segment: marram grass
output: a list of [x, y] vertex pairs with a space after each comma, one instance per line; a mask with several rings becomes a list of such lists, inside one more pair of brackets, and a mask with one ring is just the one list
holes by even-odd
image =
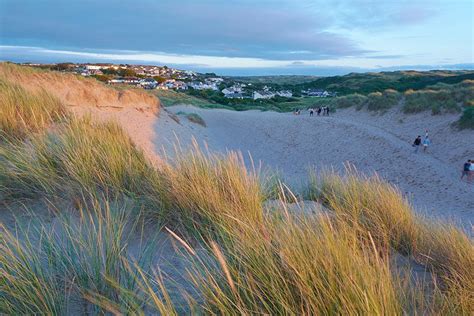
[[[465, 234], [452, 226], [430, 223], [415, 215], [410, 205], [395, 188], [376, 177], [366, 177], [351, 171], [346, 178], [327, 173], [321, 181], [312, 181], [311, 196], [324, 203], [328, 210], [325, 214], [290, 213], [285, 202], [272, 212], [264, 209], [264, 202], [268, 197], [262, 177], [254, 170], [247, 170], [240, 154], [217, 155], [196, 149], [190, 153], [178, 152], [175, 161], [167, 162], [158, 170], [151, 166], [118, 125], [93, 123], [90, 119], [66, 118], [48, 130], [54, 120], [46, 120], [40, 125], [35, 117], [30, 123], [9, 129], [11, 135], [21, 135], [0, 144], [0, 193], [6, 203], [11, 199], [60, 197], [76, 201], [77, 210], [57, 208], [54, 228], [45, 220], [24, 229], [2, 226], [0, 252], [0, 312], [6, 314], [51, 314], [55, 315], [100, 313], [125, 314], [176, 314], [178, 309], [166, 287], [165, 277], [157, 267], [150, 267], [144, 258], [132, 258], [129, 254], [129, 241], [139, 220], [148, 216], [165, 220], [178, 247], [183, 249], [180, 259], [189, 264], [188, 276], [198, 293], [182, 290], [189, 303], [189, 311], [206, 314], [345, 314], [349, 315], [472, 314], [473, 300], [473, 243]], [[389, 258], [402, 255], [425, 266], [431, 282], [414, 284]], [[133, 207], [122, 207], [115, 201], [128, 201]], [[155, 222], [157, 233], [161, 227]]]
[[60, 101], [45, 91], [33, 92], [28, 91], [20, 86], [11, 83], [0, 78], [0, 139], [4, 137], [10, 138], [24, 138], [31, 132], [37, 132], [41, 131], [55, 122], [59, 121], [66, 115], [65, 110]]

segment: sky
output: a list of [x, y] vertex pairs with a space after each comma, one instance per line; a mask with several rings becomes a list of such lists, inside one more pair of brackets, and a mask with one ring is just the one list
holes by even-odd
[[283, 74], [332, 75], [352, 72], [406, 69], [474, 69], [474, 0], [234, 0], [54, 0], [0, 0], [0, 60], [19, 62], [109, 62], [166, 65], [178, 68], [229, 75], [270, 75]]

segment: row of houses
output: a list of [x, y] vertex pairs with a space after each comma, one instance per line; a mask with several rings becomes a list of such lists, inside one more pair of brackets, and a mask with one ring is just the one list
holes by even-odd
[[338, 94], [335, 92], [329, 92], [325, 90], [321, 89], [308, 89], [302, 91], [302, 95], [306, 96], [319, 97], [323, 98], [328, 97], [334, 97]]

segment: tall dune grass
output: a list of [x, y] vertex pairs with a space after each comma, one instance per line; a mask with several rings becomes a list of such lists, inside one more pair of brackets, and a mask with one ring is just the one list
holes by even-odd
[[[324, 203], [330, 211], [327, 215], [290, 213], [284, 200], [277, 211], [267, 211], [262, 204], [268, 197], [266, 186], [257, 170], [248, 170], [240, 154], [217, 155], [196, 149], [190, 153], [178, 152], [175, 160], [164, 163], [160, 170], [154, 169], [117, 124], [97, 124], [88, 119], [69, 118], [46, 133], [35, 134], [27, 128], [24, 142], [17, 139], [0, 144], [0, 192], [3, 197], [11, 198], [60, 196], [68, 200], [78, 199], [77, 210], [55, 210], [58, 215], [53, 224], [44, 221], [16, 231], [2, 226], [0, 237], [0, 312], [7, 314], [28, 314], [111, 313], [116, 314], [177, 313], [160, 271], [149, 270], [146, 258], [131, 258], [128, 250], [131, 233], [144, 212], [181, 229], [173, 235], [186, 254], [181, 260], [190, 260], [189, 276], [199, 291], [194, 298], [195, 310], [199, 313], [226, 314], [379, 314], [391, 315], [435, 313], [471, 314], [473, 303], [474, 258], [472, 241], [462, 232], [450, 226], [428, 223], [414, 214], [410, 205], [395, 188], [377, 177], [369, 177], [353, 172], [346, 177], [328, 174], [319, 181], [312, 181], [311, 195]], [[390, 257], [397, 253], [407, 256], [426, 266], [436, 279], [429, 295], [425, 285], [413, 286], [391, 263]]]
[[396, 90], [388, 89], [382, 92], [374, 92], [369, 94], [367, 98], [367, 109], [370, 111], [385, 111], [398, 104], [402, 96]]
[[53, 123], [58, 121], [65, 116], [65, 111], [59, 100], [43, 90], [36, 92], [30, 92], [17, 85], [4, 81], [0, 79], [0, 133], [2, 137], [15, 138], [24, 138], [31, 132], [37, 132], [42, 130], [49, 126]]
[[204, 310], [212, 314], [262, 314], [277, 315], [288, 314], [292, 315], [327, 314], [401, 314], [403, 308], [398, 297], [397, 286], [398, 280], [392, 277], [388, 264], [382, 262], [374, 248], [368, 244], [362, 245], [355, 231], [347, 226], [335, 227], [330, 219], [316, 216], [304, 217], [277, 214], [266, 217], [263, 226], [253, 225], [243, 225], [239, 220], [231, 220], [233, 231], [224, 230], [224, 234], [233, 238], [221, 238], [219, 245], [211, 244], [213, 262], [198, 264], [192, 278], [205, 297]]
[[237, 218], [245, 222], [262, 223], [262, 203], [264, 199], [264, 193], [256, 171], [248, 171], [240, 154], [232, 152], [225, 156], [202, 152], [195, 143], [195, 150], [189, 154], [178, 152], [178, 158], [173, 162], [165, 166], [163, 170], [164, 177], [167, 181], [164, 189], [174, 211], [178, 211], [180, 218], [191, 225], [200, 225], [205, 221], [210, 224], [224, 224], [232, 218]]
[[467, 235], [453, 226], [447, 224], [433, 223], [414, 215], [412, 208], [397, 189], [376, 176], [372, 177], [366, 177], [356, 172], [351, 173], [345, 178], [332, 174], [323, 175], [320, 191], [322, 201], [333, 211], [366, 228], [387, 251], [392, 248], [401, 253], [409, 255], [432, 271], [439, 278], [445, 297], [444, 304], [462, 314], [469, 314], [474, 304], [474, 245]]
[[[131, 313], [142, 310], [145, 303], [137, 294], [140, 290], [135, 277], [129, 268], [131, 259], [127, 252], [127, 245], [138, 223], [135, 211], [121, 201], [110, 202], [103, 198], [91, 197], [83, 200], [77, 215], [67, 212], [59, 213], [59, 217], [51, 224], [40, 219], [29, 224], [24, 228], [20, 227], [14, 232], [2, 226], [2, 246], [0, 250], [0, 266], [2, 270], [0, 290], [2, 301], [0, 312], [7, 314], [53, 314], [64, 315], [72, 313], [81, 314], [99, 313], [102, 307], [91, 298], [98, 297], [109, 302], [108, 307], [117, 306], [116, 311]], [[139, 257], [134, 259], [141, 271], [148, 271], [149, 259], [145, 250]]]
[[111, 123], [96, 124], [87, 118], [82, 119], [72, 119], [57, 130], [47, 134], [32, 136], [27, 143], [10, 142], [0, 146], [0, 191], [7, 196], [18, 197], [25, 196], [29, 197], [39, 194], [50, 194], [54, 192], [73, 193], [83, 190], [88, 191], [101, 190], [109, 193], [118, 192], [138, 197], [158, 193], [157, 189], [159, 180], [158, 175], [146, 160], [142, 152], [136, 148], [129, 138], [118, 125]]

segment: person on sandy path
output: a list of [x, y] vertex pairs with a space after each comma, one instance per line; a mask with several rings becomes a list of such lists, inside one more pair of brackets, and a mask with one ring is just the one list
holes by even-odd
[[320, 106], [317, 111], [317, 114], [319, 117], [322, 111], [322, 109]]
[[470, 176], [470, 169], [472, 162], [469, 158], [466, 163], [464, 163], [461, 177], [461, 181], [465, 175], [467, 179], [469, 182]]
[[313, 116], [314, 112], [314, 110], [315, 109], [311, 108], [309, 110], [310, 117]]
[[415, 151], [413, 152], [417, 153], [421, 144], [422, 140], [421, 141], [421, 136], [419, 135], [415, 140], [412, 146], [415, 148]]
[[467, 179], [470, 184], [473, 181], [474, 177], [474, 159], [471, 159], [471, 161], [469, 169], [468, 177]]
[[431, 141], [427, 135], [423, 141], [423, 152], [426, 152], [428, 147], [431, 145]]

